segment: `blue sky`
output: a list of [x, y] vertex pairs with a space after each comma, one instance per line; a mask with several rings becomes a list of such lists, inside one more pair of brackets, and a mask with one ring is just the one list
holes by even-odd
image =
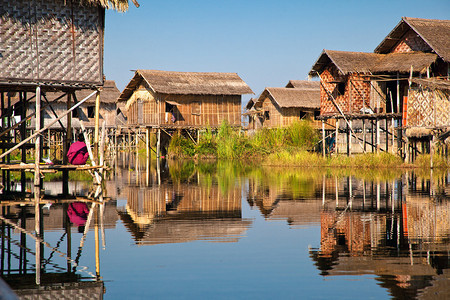
[[[267, 87], [284, 86], [291, 79], [307, 79], [307, 74], [323, 49], [372, 52], [376, 47], [398, 23], [402, 16], [437, 19], [450, 19], [450, 0], [406, 1], [402, 0], [352, 1], [291, 1], [287, 0], [259, 1], [250, 0], [208, 1], [199, 0], [183, 1], [168, 0], [164, 1], [137, 0], [142, 5], [136, 9], [130, 0], [130, 9], [125, 14], [110, 10], [106, 13], [104, 72], [108, 79], [115, 80], [121, 92], [134, 74], [129, 70], [142, 69], [151, 69], [173, 71], [212, 72], [236, 72], [258, 96]], [[247, 95], [242, 98], [244, 103], [253, 95]]]

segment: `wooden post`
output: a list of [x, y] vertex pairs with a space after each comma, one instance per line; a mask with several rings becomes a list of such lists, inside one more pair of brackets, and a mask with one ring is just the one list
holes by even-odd
[[376, 151], [379, 152], [380, 150], [380, 129], [379, 120], [380, 119], [376, 118]]
[[347, 128], [346, 132], [347, 140], [347, 156], [350, 156], [350, 130], [349, 124], [347, 121]]
[[349, 129], [350, 127], [349, 136], [349, 154], [351, 157], [352, 153], [352, 134], [351, 134], [353, 131], [352, 124], [352, 120], [349, 120]]
[[[39, 166], [40, 160], [40, 147], [41, 139], [40, 134], [36, 135], [35, 152], [35, 160], [34, 181], [34, 185], [40, 187], [40, 164]], [[36, 89], [36, 114], [35, 123], [36, 131], [39, 132], [41, 123], [41, 90], [39, 86]]]
[[[64, 148], [63, 155], [63, 163], [64, 165], [68, 164], [68, 159], [67, 155], [70, 145], [72, 134], [72, 127], [71, 123], [72, 119], [72, 113], [67, 114], [67, 121], [66, 128], [67, 128], [65, 137], [63, 141], [63, 150]], [[63, 186], [62, 194], [67, 195], [69, 192], [68, 185], [69, 177], [69, 173], [66, 169], [62, 171], [63, 178], [62, 182]], [[72, 94], [68, 92], [67, 97], [67, 109], [68, 111], [71, 107]]]
[[[26, 117], [26, 112], [27, 108], [26, 101], [27, 103], [26, 97], [26, 93], [24, 92], [20, 92], [20, 96], [22, 109], [21, 116], [21, 121], [25, 119]], [[25, 171], [21, 171], [21, 192], [25, 192], [26, 184], [26, 182]], [[21, 140], [24, 140], [26, 137], [26, 122], [25, 122], [21, 124], [20, 128]], [[24, 145], [21, 150], [21, 159], [22, 163], [26, 163], [26, 149]]]
[[325, 123], [323, 119], [322, 122], [322, 153], [324, 158], [326, 156], [326, 152], [325, 135]]
[[395, 120], [393, 117], [391, 120], [391, 125], [392, 141], [392, 153], [395, 154], [396, 154], [397, 150], [396, 152], [395, 141]]
[[161, 130], [162, 129], [158, 128], [157, 133], [157, 157], [159, 160], [160, 156], [160, 152], [161, 140]]
[[[430, 168], [433, 169], [434, 165], [433, 161], [434, 151], [434, 141], [435, 137], [433, 134], [430, 140]], [[431, 191], [431, 187], [430, 185], [430, 189]]]
[[362, 119], [362, 125], [363, 141], [363, 147], [365, 153], [366, 151], [366, 128], [365, 119]]
[[150, 156], [150, 151], [149, 147], [150, 149], [149, 140], [149, 128], [146, 128], [146, 154], [147, 160]]
[[98, 160], [98, 156], [99, 138], [99, 120], [100, 100], [100, 92], [98, 89], [96, 93], [95, 106], [95, 126], [94, 131], [95, 129], [94, 136], [94, 158], [97, 165]]
[[336, 129], [335, 136], [335, 151], [337, 155], [339, 153], [338, 144], [339, 128], [339, 119], [337, 119], [336, 122], [336, 126], [335, 131]]
[[386, 140], [386, 144], [385, 148], [386, 147], [385, 149], [387, 153], [389, 149], [389, 138], [388, 123], [388, 118], [386, 118], [385, 121], [385, 126]]

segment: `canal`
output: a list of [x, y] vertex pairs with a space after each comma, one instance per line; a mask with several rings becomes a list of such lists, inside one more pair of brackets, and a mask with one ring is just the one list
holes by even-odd
[[276, 168], [226, 162], [197, 163], [182, 161], [161, 161], [161, 165], [124, 155], [117, 160], [100, 191], [89, 181], [72, 181], [69, 185], [69, 196], [62, 197], [62, 182], [44, 182], [40, 204], [36, 207], [30, 182], [29, 193], [2, 193], [0, 228], [1, 240], [0, 267], [1, 277], [21, 299], [45, 298], [118, 299], [379, 299], [450, 299], [450, 176], [449, 171]]

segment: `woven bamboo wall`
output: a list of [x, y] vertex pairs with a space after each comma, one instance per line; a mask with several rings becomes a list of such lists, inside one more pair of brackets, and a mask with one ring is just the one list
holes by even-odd
[[[295, 122], [302, 120], [308, 120], [312, 122], [312, 126], [317, 129], [322, 129], [321, 121], [314, 120], [314, 112], [306, 110], [299, 108], [281, 108], [274, 104], [269, 97], [266, 97], [263, 102], [262, 107], [262, 111], [266, 112], [267, 111], [269, 115], [269, 119], [265, 119], [263, 123], [263, 128], [272, 128], [287, 127], [291, 125]], [[307, 113], [300, 119], [301, 112]], [[330, 123], [335, 123], [335, 120], [330, 120], [329, 124]]]
[[[213, 127], [218, 127], [223, 121], [227, 121], [231, 126], [241, 126], [241, 95], [158, 95], [154, 97], [151, 95], [147, 97], [141, 97], [140, 100], [134, 101], [130, 106], [128, 112], [128, 125], [141, 125], [154, 126], [159, 125], [165, 127], [187, 127], [200, 128], [208, 126]], [[170, 112], [166, 112], [166, 101], [176, 104]], [[143, 101], [141, 105], [139, 101]]]
[[16, 82], [32, 81], [73, 84], [103, 84], [103, 49], [104, 9], [90, 5], [78, 6], [76, 1], [54, 0], [43, 1], [33, 0], [18, 0], [12, 1], [0, 0], [0, 30], [1, 34], [0, 57], [0, 80]]
[[447, 91], [433, 90], [416, 86], [410, 87], [407, 106], [407, 126], [414, 127], [432, 127], [450, 125], [450, 92]]

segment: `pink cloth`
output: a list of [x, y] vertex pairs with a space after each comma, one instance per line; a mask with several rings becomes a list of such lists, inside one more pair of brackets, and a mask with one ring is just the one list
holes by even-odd
[[86, 145], [84, 142], [77, 141], [71, 145], [67, 154], [69, 161], [72, 165], [83, 165], [85, 164], [87, 160], [89, 155], [88, 152]]
[[74, 203], [70, 203], [68, 208], [67, 213], [71, 222], [75, 225], [78, 226], [82, 226], [86, 223], [89, 212], [88, 208], [86, 204], [87, 203], [79, 202], [72, 202]]

